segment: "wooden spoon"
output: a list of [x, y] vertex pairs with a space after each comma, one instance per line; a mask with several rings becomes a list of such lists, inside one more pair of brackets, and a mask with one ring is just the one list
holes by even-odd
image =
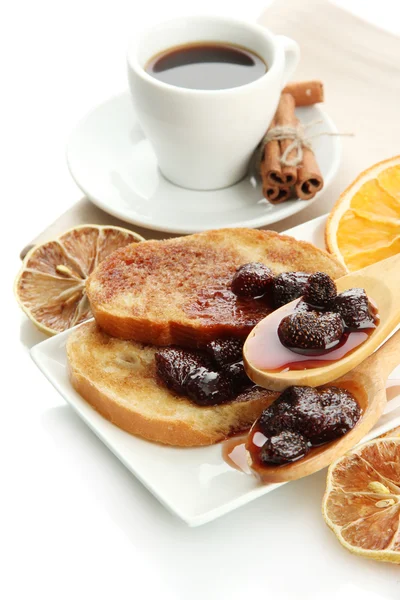
[[371, 430], [383, 412], [386, 402], [386, 381], [389, 374], [400, 362], [400, 329], [371, 356], [353, 370], [331, 384], [332, 385], [346, 389], [352, 393], [357, 400], [362, 410], [361, 418], [352, 430], [342, 437], [329, 443], [312, 449], [303, 459], [281, 466], [260, 466], [253, 458], [250, 451], [251, 447], [252, 431], [256, 426], [256, 422], [250, 432], [246, 446], [251, 469], [257, 477], [266, 483], [289, 481], [304, 477], [325, 467], [352, 448]]
[[268, 340], [272, 330], [274, 334], [281, 319], [287, 314], [288, 308], [297, 304], [297, 300], [273, 312], [257, 324], [248, 337], [244, 345], [243, 353], [246, 372], [253, 381], [259, 385], [270, 390], [281, 391], [292, 385], [307, 385], [315, 387], [325, 384], [338, 378], [357, 366], [378, 348], [400, 322], [400, 254], [391, 257], [336, 280], [337, 290], [341, 292], [354, 287], [364, 288], [369, 296], [377, 306], [380, 319], [379, 324], [366, 341], [344, 357], [328, 365], [319, 367], [300, 370], [283, 370], [279, 372], [267, 369], [262, 366], [265, 359], [259, 349], [261, 343], [268, 348]]

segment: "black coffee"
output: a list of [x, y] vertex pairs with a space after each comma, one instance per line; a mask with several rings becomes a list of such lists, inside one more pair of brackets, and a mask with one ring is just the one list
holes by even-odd
[[258, 55], [245, 48], [228, 44], [209, 42], [197, 42], [168, 49], [156, 55], [148, 62], [145, 68], [146, 72], [161, 81], [179, 87], [206, 90], [214, 90], [232, 88], [244, 85], [253, 82], [266, 73], [267, 65]]

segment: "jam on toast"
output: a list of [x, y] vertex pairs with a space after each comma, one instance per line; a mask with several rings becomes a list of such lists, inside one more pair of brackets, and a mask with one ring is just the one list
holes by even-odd
[[88, 321], [70, 333], [67, 343], [67, 353], [70, 380], [77, 392], [100, 413], [114, 424], [132, 434], [138, 435], [149, 440], [177, 446], [195, 446], [210, 445], [249, 428], [262, 412], [277, 397], [276, 393], [256, 387], [239, 394], [235, 399], [217, 406], [199, 406], [188, 399], [170, 390], [157, 379], [155, 357], [157, 348], [133, 342], [110, 337], [99, 328], [94, 321]]
[[130, 245], [113, 253], [98, 266], [87, 281], [86, 290], [96, 322], [107, 333], [112, 336], [160, 346], [175, 344], [188, 347], [200, 347], [217, 338], [232, 337], [245, 338], [251, 330], [270, 310], [266, 305], [250, 298], [240, 298], [231, 291], [231, 283], [237, 268], [246, 263], [253, 262], [263, 263], [276, 274], [289, 271], [303, 271], [307, 273], [322, 271], [335, 279], [345, 274], [345, 269], [334, 257], [310, 244], [270, 231], [239, 228], [214, 230], [188, 236], [161, 241], [149, 241]]

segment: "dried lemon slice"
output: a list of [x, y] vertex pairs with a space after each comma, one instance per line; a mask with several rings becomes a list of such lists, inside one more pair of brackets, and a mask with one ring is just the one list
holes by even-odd
[[377, 164], [364, 171], [342, 194], [332, 210], [326, 225], [326, 244], [329, 251], [335, 254], [350, 271], [354, 271], [386, 258], [400, 252], [400, 155]]
[[83, 225], [69, 230], [56, 239], [36, 246], [29, 251], [24, 260], [20, 271], [16, 279], [14, 289], [17, 300], [26, 314], [40, 330], [50, 335], [56, 334], [84, 321], [92, 316], [85, 290], [85, 280], [97, 265], [108, 255], [115, 250], [128, 244], [143, 241], [140, 235], [120, 227], [92, 225]]
[[328, 471], [327, 486], [323, 502], [322, 511], [326, 522], [336, 535], [341, 544], [353, 553], [377, 560], [400, 563], [400, 437], [382, 437], [358, 447], [332, 464]]

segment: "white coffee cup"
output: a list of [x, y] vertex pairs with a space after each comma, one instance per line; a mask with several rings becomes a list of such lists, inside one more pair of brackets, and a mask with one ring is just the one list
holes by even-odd
[[[201, 190], [217, 189], [231, 185], [245, 176], [252, 153], [270, 124], [278, 104], [280, 93], [297, 66], [300, 54], [298, 45], [292, 39], [275, 35], [260, 25], [222, 17], [197, 16], [171, 20], [156, 26], [145, 32], [128, 50], [128, 72], [130, 88], [137, 117], [144, 133], [153, 145], [161, 172], [173, 183], [183, 187]], [[154, 55], [171, 47], [198, 41], [224, 42], [244, 47], [259, 55], [267, 64], [268, 69], [262, 77], [250, 83], [234, 88], [214, 90], [188, 89], [167, 84], [146, 73], [145, 66]]]

